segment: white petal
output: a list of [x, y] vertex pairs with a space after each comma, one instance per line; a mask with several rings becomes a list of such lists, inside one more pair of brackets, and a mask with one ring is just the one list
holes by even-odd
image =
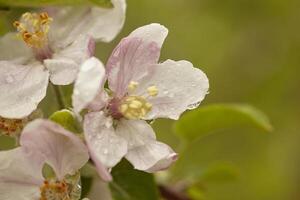
[[84, 131], [86, 140], [90, 150], [92, 152], [91, 156], [93, 160], [98, 160], [102, 163], [108, 168], [115, 166], [122, 158], [127, 152], [127, 142], [121, 137], [115, 134], [113, 126], [113, 122], [111, 118], [105, 116], [103, 112], [93, 112], [89, 113], [85, 116], [84, 125]]
[[177, 154], [167, 145], [163, 143], [159, 142], [155, 140], [149, 140], [148, 143], [142, 146], [139, 146], [128, 151], [128, 152], [125, 157], [134, 167], [136, 169], [149, 172], [154, 172], [166, 169], [175, 161], [177, 160]]
[[17, 33], [7, 33], [7, 34], [3, 36], [0, 40], [0, 60], [6, 60], [6, 61], [10, 60], [15, 62], [16, 63], [24, 63], [34, 56], [30, 48], [27, 47], [23, 41], [19, 38], [17, 38]]
[[[74, 109], [77, 113], [88, 106], [97, 96], [100, 93], [105, 92], [101, 90], [103, 90], [103, 86], [105, 82], [105, 69], [103, 65], [97, 58], [93, 57], [84, 62], [83, 64], [80, 68], [80, 71], [74, 86], [74, 91], [72, 96], [72, 100]], [[101, 100], [102, 99], [97, 99], [100, 104]], [[105, 101], [103, 101], [104, 105]]]
[[156, 65], [154, 74], [143, 80], [138, 89], [137, 94], [145, 92], [147, 87], [155, 85], [159, 91], [158, 96], [150, 98], [148, 102], [153, 103], [152, 110], [146, 117], [146, 119], [150, 119], [162, 117], [174, 119], [178, 119], [182, 112], [188, 109], [193, 109], [197, 107], [204, 98], [208, 92], [209, 84], [207, 76], [203, 73], [200, 69], [193, 67], [192, 63], [183, 60], [181, 61], [176, 61], [168, 60], [163, 63]]
[[108, 9], [110, 8], [90, 7], [83, 6], [71, 7], [64, 7], [58, 10], [53, 16], [54, 20], [50, 30], [53, 30], [53, 34], [57, 40], [66, 43], [64, 44], [69, 44], [81, 34], [86, 35], [90, 35], [98, 41], [110, 42], [119, 32], [124, 25], [125, 17], [126, 5], [125, 0], [111, 0], [115, 8]]
[[124, 138], [128, 143], [128, 152], [125, 157], [131, 162], [136, 169], [145, 171], [149, 172], [153, 172], [165, 169], [169, 167], [171, 163], [177, 159], [177, 154], [168, 146], [160, 142], [156, 141], [155, 133], [150, 125], [144, 121], [140, 120], [121, 120], [117, 127], [116, 131], [117, 135]]
[[78, 170], [87, 162], [89, 158], [88, 151], [86, 147], [82, 141], [76, 136], [72, 133], [66, 130], [57, 124], [48, 120], [37, 119], [28, 124], [24, 129], [21, 135], [20, 143], [29, 157], [33, 160], [35, 160], [48, 163], [54, 170], [58, 179], [62, 179], [65, 175], [70, 174], [74, 174]]
[[149, 124], [142, 120], [129, 120], [121, 119], [118, 124], [116, 130], [116, 134], [121, 137], [122, 137], [127, 141], [128, 145], [128, 149], [132, 149], [136, 147], [146, 145], [149, 141], [150, 140], [155, 140], [156, 138], [155, 134], [152, 128]]
[[4, 61], [0, 61], [0, 116], [7, 118], [22, 118], [28, 115], [37, 108], [38, 103], [45, 97], [48, 83], [49, 73], [43, 66], [38, 63], [31, 63], [27, 65], [17, 65], [10, 62]]
[[77, 64], [73, 61], [69, 59], [46, 59], [48, 60], [44, 60], [44, 63], [47, 68], [50, 72], [50, 79], [53, 84], [58, 85], [67, 85], [72, 83], [76, 78], [78, 71], [79, 65]]
[[61, 50], [54, 54], [52, 59], [43, 60], [45, 65], [50, 71], [50, 78], [51, 82], [57, 85], [67, 85], [71, 83], [75, 80], [81, 64], [90, 57], [94, 54], [95, 45], [94, 41], [91, 37], [87, 36], [79, 36], [77, 40], [75, 41], [69, 46]]
[[177, 155], [170, 147], [163, 143], [153, 140], [148, 142], [146, 145], [137, 147], [129, 151], [126, 156], [126, 159], [131, 162], [135, 169], [136, 169], [149, 172], [154, 172], [167, 169], [173, 162], [177, 160]]
[[168, 34], [168, 30], [165, 26], [155, 23], [151, 23], [153, 24], [146, 25], [138, 28], [131, 33], [128, 37], [131, 38], [142, 38], [145, 43], [149, 43], [154, 42], [159, 46], [160, 49], [162, 46], [164, 41]]
[[38, 200], [40, 196], [40, 192], [39, 188], [43, 182], [42, 171], [41, 167], [39, 170], [33, 170], [36, 168], [32, 168], [30, 161], [25, 159], [24, 155], [22, 153], [21, 147], [15, 149], [7, 151], [0, 151], [0, 199], [3, 200]]
[[160, 55], [160, 49], [163, 42], [167, 35], [168, 31], [164, 26], [157, 24], [151, 24], [139, 28], [132, 32], [128, 37], [124, 38], [114, 50], [107, 63], [107, 70], [109, 85], [110, 89], [116, 93], [116, 96], [121, 97], [127, 92], [127, 88], [130, 81], [134, 81], [139, 82], [139, 80], [148, 75], [152, 73], [152, 66], [157, 63]]

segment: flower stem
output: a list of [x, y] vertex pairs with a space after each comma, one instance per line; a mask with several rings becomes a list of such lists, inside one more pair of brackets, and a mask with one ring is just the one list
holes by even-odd
[[57, 103], [59, 107], [59, 109], [63, 109], [66, 108], [66, 105], [64, 101], [63, 93], [60, 87], [61, 86], [55, 85], [51, 83], [52, 86], [55, 94], [56, 96]]

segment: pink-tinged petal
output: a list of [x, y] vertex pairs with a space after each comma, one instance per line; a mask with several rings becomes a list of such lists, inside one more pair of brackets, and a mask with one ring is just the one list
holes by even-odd
[[92, 148], [91, 150], [89, 145], [88, 147], [89, 151], [91, 159], [92, 159], [94, 164], [95, 164], [96, 168], [96, 170], [98, 174], [102, 179], [104, 181], [108, 182], [112, 181], [113, 178], [112, 177], [107, 168], [105, 167], [97, 156], [96, 151], [95, 152]]
[[38, 62], [25, 65], [20, 65], [5, 61], [0, 61], [0, 116], [6, 118], [22, 118], [27, 116], [33, 111], [37, 108], [38, 103], [45, 97], [49, 78], [49, 72]]
[[114, 50], [108, 61], [107, 66], [107, 70], [109, 85], [110, 89], [115, 92], [117, 97], [122, 97], [127, 91], [128, 84], [132, 81], [138, 81], [152, 72], [152, 65], [157, 63], [160, 55], [161, 46], [169, 31], [164, 26], [157, 24], [151, 24], [139, 28], [132, 32], [128, 37], [124, 38]]
[[156, 136], [152, 128], [149, 124], [142, 120], [131, 120], [121, 119], [118, 124], [116, 128], [116, 134], [121, 137], [122, 137], [127, 141], [129, 150], [137, 147], [146, 145], [149, 141], [156, 140]]
[[157, 44], [153, 42], [149, 43], [144, 43], [141, 38], [124, 38], [115, 49], [112, 54], [108, 61], [107, 65], [107, 69], [109, 88], [114, 92], [116, 97], [122, 97], [127, 91], [128, 86], [131, 81], [138, 81], [152, 72], [151, 67], [153, 65], [157, 62], [160, 54], [160, 50]]
[[116, 131], [118, 135], [126, 139], [128, 143], [128, 152], [125, 157], [132, 163], [135, 169], [141, 170], [149, 172], [153, 172], [165, 169], [169, 167], [177, 158], [177, 154], [168, 146], [160, 142], [156, 141], [155, 134], [151, 126], [144, 121], [140, 120], [122, 120], [118, 125]]
[[15, 63], [20, 63], [20, 64], [24, 63], [30, 59], [34, 57], [32, 52], [30, 48], [27, 47], [23, 41], [19, 38], [17, 38], [17, 33], [7, 33], [7, 34], [0, 38], [0, 52], [1, 52], [0, 56], [0, 60], [12, 61]]
[[81, 64], [90, 57], [94, 54], [95, 44], [93, 39], [89, 36], [79, 36], [77, 40], [67, 47], [59, 51], [53, 55], [52, 59], [48, 59], [44, 60], [45, 66], [49, 69], [50, 73], [50, 79], [53, 84], [60, 85], [66, 85], [71, 84], [75, 80]]
[[94, 101], [92, 100], [97, 100], [96, 104], [100, 107], [105, 105], [106, 101], [105, 96], [103, 96], [105, 92], [103, 88], [106, 78], [105, 73], [105, 69], [102, 63], [97, 58], [93, 57], [83, 63], [78, 74], [74, 87], [74, 91], [72, 97], [73, 105], [75, 112], [79, 113], [83, 109], [90, 105]]
[[114, 7], [112, 8], [89, 7], [85, 6], [69, 7], [65, 7], [57, 8], [53, 16], [54, 20], [51, 27], [52, 34], [54, 38], [53, 39], [61, 43], [67, 44], [71, 43], [80, 35], [90, 35], [98, 41], [109, 42], [115, 38], [120, 31], [124, 24], [125, 18], [126, 4], [125, 0], [112, 0]]
[[42, 168], [38, 169], [32, 167], [32, 161], [25, 158], [21, 149], [21, 147], [15, 149], [6, 151], [1, 151], [0, 154], [0, 200], [38, 200], [40, 196], [40, 191], [39, 187], [43, 184]]
[[168, 30], [165, 26], [155, 23], [151, 23], [153, 24], [146, 25], [138, 28], [131, 33], [128, 37], [131, 38], [142, 38], [144, 43], [152, 43], [152, 42], [156, 43], [159, 47], [160, 49], [162, 46], [164, 41], [168, 34]]
[[58, 179], [62, 179], [65, 175], [69, 174], [73, 174], [83, 166], [89, 159], [88, 151], [84, 143], [76, 136], [72, 133], [66, 130], [57, 124], [48, 120], [38, 119], [28, 124], [24, 129], [21, 135], [20, 143], [22, 147], [28, 156], [33, 160], [48, 163], [52, 167], [55, 172]]
[[155, 66], [154, 65], [155, 71], [152, 76], [145, 78], [136, 92], [139, 94], [145, 93], [147, 87], [155, 85], [158, 89], [158, 96], [149, 98], [149, 102], [153, 105], [150, 113], [146, 117], [146, 119], [151, 119], [163, 117], [164, 118], [178, 119], [182, 112], [188, 109], [193, 109], [197, 107], [204, 98], [208, 92], [209, 86], [209, 82], [207, 76], [199, 69], [194, 67], [192, 63], [183, 60], [179, 61], [168, 60], [164, 62]]
[[93, 160], [97, 163], [98, 162], [103, 163], [104, 167], [111, 168], [117, 164], [127, 152], [127, 142], [121, 137], [115, 134], [115, 130], [114, 130], [112, 118], [108, 117], [107, 118], [103, 112], [91, 112], [86, 115], [84, 121], [84, 131], [87, 144], [90, 150], [91, 156]]

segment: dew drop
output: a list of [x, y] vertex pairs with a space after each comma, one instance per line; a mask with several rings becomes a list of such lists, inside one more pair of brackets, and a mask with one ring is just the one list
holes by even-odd
[[108, 154], [108, 149], [104, 149], [103, 153], [106, 155]]
[[198, 102], [188, 105], [188, 109], [193, 109], [197, 108], [200, 104], [202, 102]]

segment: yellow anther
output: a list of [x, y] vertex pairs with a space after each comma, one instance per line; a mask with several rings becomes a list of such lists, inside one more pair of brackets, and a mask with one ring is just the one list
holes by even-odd
[[120, 107], [120, 111], [121, 113], [125, 113], [127, 111], [128, 107], [128, 105], [126, 104], [122, 104]]
[[126, 118], [129, 119], [140, 119], [146, 116], [150, 111], [152, 107], [152, 106], [144, 97], [140, 96], [127, 96], [122, 102], [119, 108], [120, 113]]
[[21, 21], [16, 21], [12, 24], [17, 28], [17, 30], [24, 41], [29, 47], [38, 48], [42, 48], [48, 44], [48, 34], [50, 25], [49, 25], [52, 20], [53, 19], [49, 17], [47, 13], [43, 13], [39, 14], [35, 13], [30, 13], [28, 12], [23, 14], [20, 20]]
[[134, 91], [137, 87], [138, 86], [138, 82], [132, 81], [131, 81], [128, 86], [128, 88], [130, 91]]
[[150, 96], [157, 96], [158, 94], [158, 88], [155, 86], [151, 86], [147, 88], [147, 91]]
[[143, 105], [140, 101], [136, 100], [135, 100], [131, 101], [131, 103], [129, 105], [130, 109], [131, 108], [137, 109], [142, 107]]
[[44, 181], [44, 183], [40, 188], [41, 195], [40, 200], [69, 200], [71, 199], [69, 195], [69, 188], [68, 184], [64, 181], [48, 180], [50, 181]]

